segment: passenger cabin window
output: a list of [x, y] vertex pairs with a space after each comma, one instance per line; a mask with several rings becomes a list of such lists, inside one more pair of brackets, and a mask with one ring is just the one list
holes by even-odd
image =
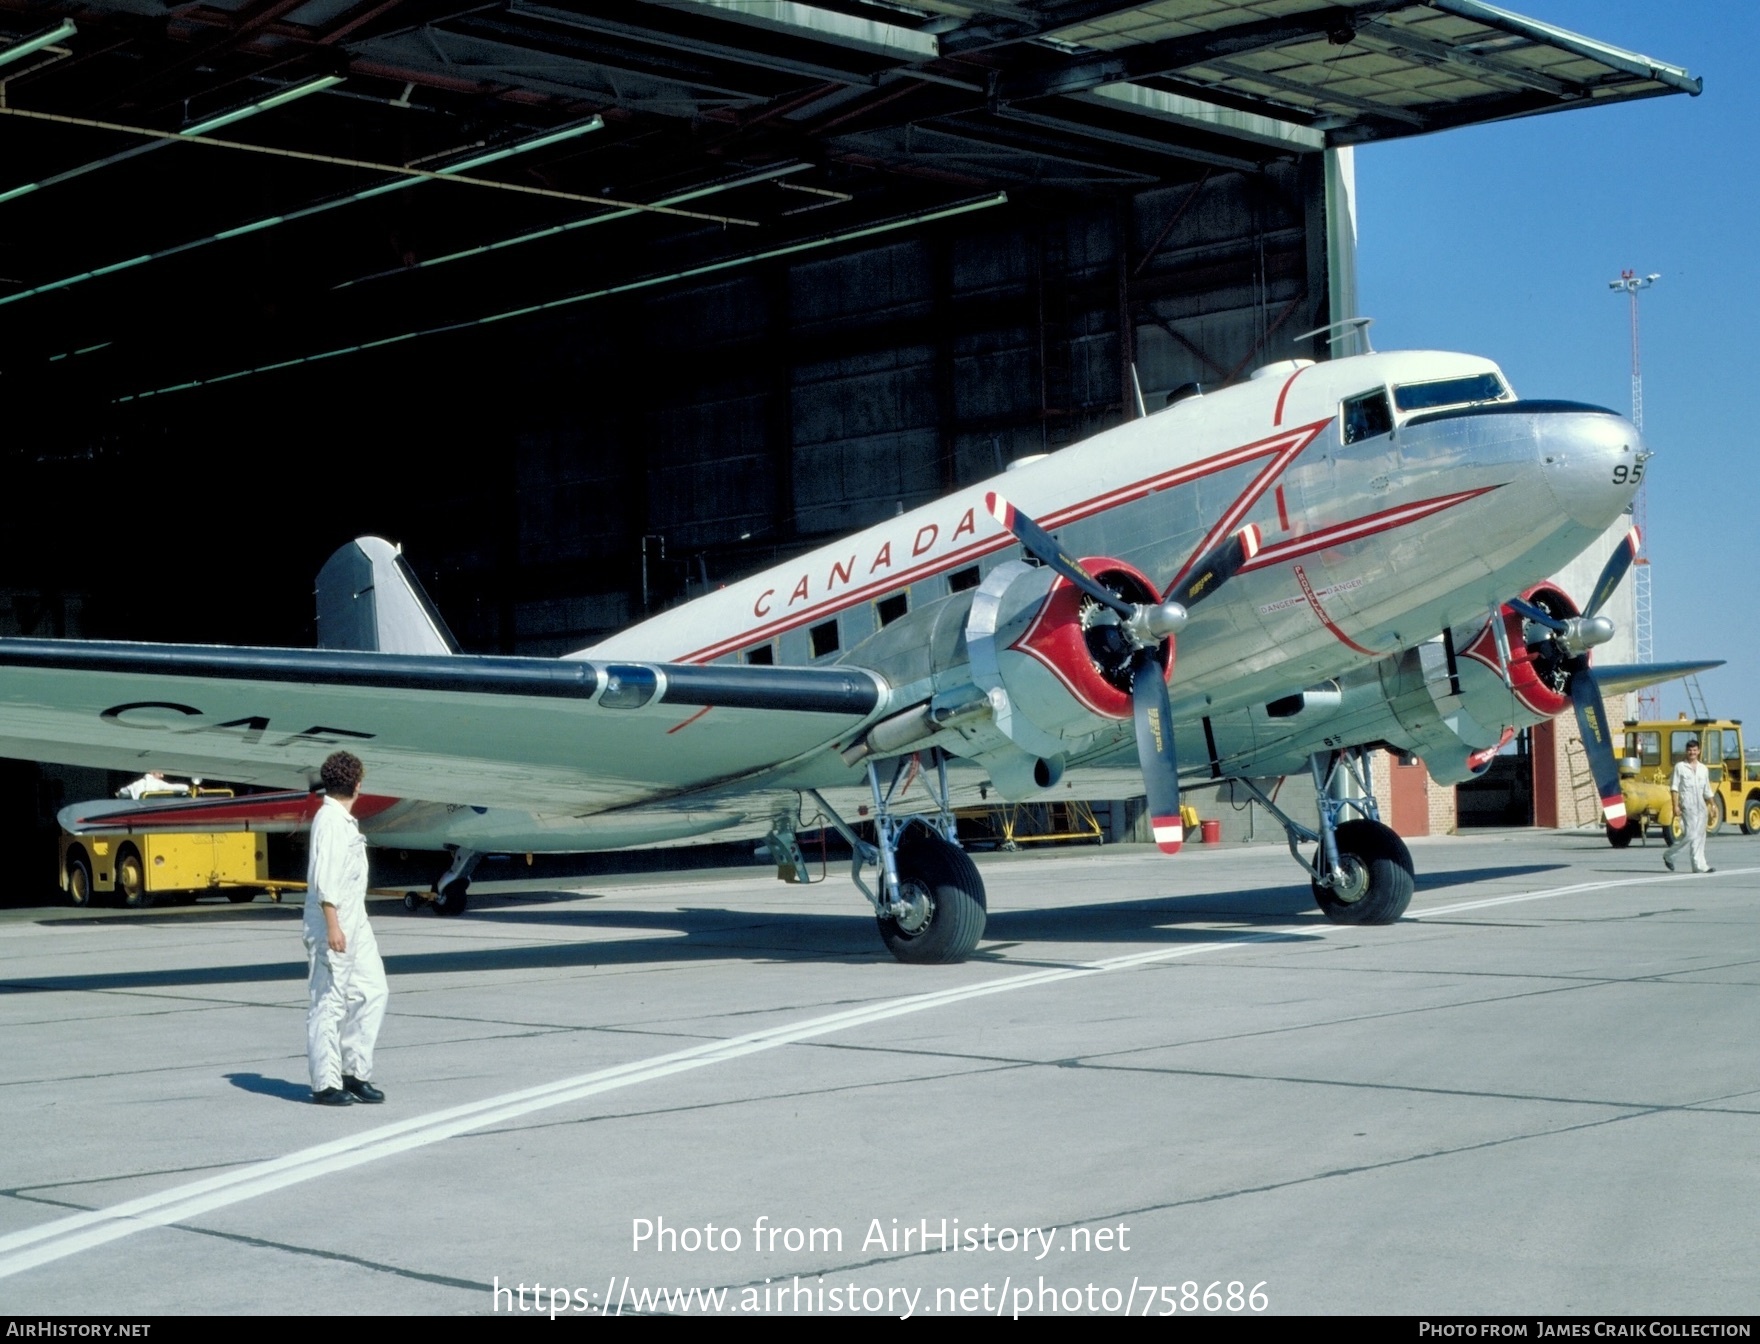
[[876, 611], [879, 623], [883, 627], [889, 625], [907, 614], [909, 608], [908, 593], [902, 592], [880, 600], [876, 604]]
[[744, 662], [750, 665], [774, 665], [774, 646], [768, 643], [758, 646], [747, 650], [744, 655]]
[[1406, 412], [1435, 409], [1441, 407], [1501, 400], [1507, 395], [1507, 388], [1500, 377], [1491, 373], [1412, 384], [1395, 385], [1394, 402], [1399, 411]]
[[839, 637], [837, 621], [833, 620], [811, 627], [809, 633], [811, 656], [816, 658], [836, 652], [839, 648]]
[[1378, 390], [1346, 400], [1342, 403], [1343, 442], [1349, 444], [1388, 433], [1393, 429], [1392, 415], [1385, 390]]
[[980, 582], [980, 570], [978, 566], [974, 565], [963, 569], [955, 571], [948, 576], [949, 590], [955, 593], [978, 587]]

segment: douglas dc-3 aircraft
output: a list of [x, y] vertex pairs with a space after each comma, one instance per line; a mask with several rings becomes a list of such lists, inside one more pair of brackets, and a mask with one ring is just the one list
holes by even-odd
[[[471, 868], [482, 853], [612, 849], [710, 834], [763, 836], [782, 869], [806, 874], [795, 833], [824, 817], [855, 846], [854, 876], [892, 953], [908, 963], [959, 960], [977, 946], [987, 914], [981, 877], [956, 842], [952, 806], [981, 796], [1032, 799], [1085, 769], [1097, 786], [1073, 797], [1147, 794], [1157, 844], [1180, 849], [1180, 785], [1221, 783], [1272, 810], [1327, 917], [1347, 924], [1396, 921], [1413, 893], [1413, 861], [1367, 792], [1367, 752], [1379, 746], [1416, 756], [1444, 786], [1480, 773], [1517, 728], [1575, 708], [1609, 825], [1624, 821], [1601, 687], [1622, 691], [1690, 668], [1590, 669], [1590, 650], [1614, 633], [1600, 611], [1635, 556], [1635, 534], [1620, 545], [1582, 605], [1547, 581], [1627, 511], [1650, 456], [1631, 422], [1594, 405], [1518, 400], [1493, 362], [1456, 353], [1406, 352], [1270, 364], [1236, 387], [1186, 399], [701, 597], [560, 660], [462, 655], [395, 547], [368, 537], [340, 549], [318, 578], [318, 650], [0, 639], [0, 754], [112, 768], [153, 767], [299, 792], [154, 807], [162, 825], [299, 824], [322, 757], [346, 745], [369, 764], [362, 825], [374, 845], [453, 850], [454, 862], [435, 887], [442, 912], [461, 910]], [[1310, 770], [1321, 798], [1313, 828], [1276, 808], [1271, 780]], [[140, 803], [68, 809], [67, 826], [115, 825]]]

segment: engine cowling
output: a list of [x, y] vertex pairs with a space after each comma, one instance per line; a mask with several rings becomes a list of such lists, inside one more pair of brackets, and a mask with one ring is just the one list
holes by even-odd
[[[1014, 560], [995, 569], [975, 593], [966, 628], [972, 681], [989, 695], [994, 726], [1011, 747], [1033, 762], [1032, 783], [1040, 789], [1057, 780], [1063, 758], [1108, 734], [1128, 736], [1133, 713], [1129, 667], [1135, 647], [1113, 612], [1049, 569]], [[1129, 602], [1157, 603], [1159, 592], [1147, 575], [1120, 560], [1085, 556], [1081, 565]], [[1001, 790], [1013, 797], [1032, 790], [1003, 777], [1020, 770], [992, 751], [981, 757]], [[1164, 676], [1170, 676], [1175, 652], [1171, 637], [1155, 652]]]
[[[1489, 621], [1460, 651], [1458, 658], [1478, 664], [1495, 675], [1501, 693], [1510, 695], [1533, 716], [1532, 723], [1548, 719], [1571, 709], [1565, 656], [1553, 640], [1539, 636], [1530, 640], [1523, 615], [1504, 605], [1495, 620], [1501, 625], [1503, 651], [1499, 650], [1498, 626]], [[1544, 582], [1520, 594], [1522, 598], [1559, 619], [1569, 619], [1582, 614], [1576, 604], [1560, 587]], [[1501, 653], [1507, 651], [1509, 682], [1505, 687]]]
[[[1554, 640], [1531, 635], [1521, 614], [1506, 606], [1477, 628], [1453, 633], [1457, 652], [1451, 666], [1442, 640], [1411, 649], [1383, 669], [1383, 689], [1399, 729], [1399, 744], [1418, 755], [1437, 784], [1455, 785], [1483, 773], [1517, 729], [1570, 710], [1567, 668]], [[1520, 596], [1561, 620], [1580, 614], [1569, 596], [1551, 584], [1540, 584]]]

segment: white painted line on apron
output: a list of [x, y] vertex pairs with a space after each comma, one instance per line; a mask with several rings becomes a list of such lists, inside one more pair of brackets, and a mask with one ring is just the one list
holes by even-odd
[[1637, 878], [1616, 879], [1554, 888], [1535, 892], [1519, 893], [1454, 904], [1429, 910], [1407, 913], [1406, 919], [1421, 919], [1572, 894], [1673, 882], [1686, 877], [1723, 877], [1760, 873], [1760, 868], [1720, 869], [1708, 874], [1669, 873], [1665, 872]]
[[[559, 1105], [849, 1029], [982, 997], [1093, 976], [1250, 944], [1297, 938], [1307, 940], [1357, 932], [1349, 927], [1296, 925], [1224, 936], [1203, 943], [1130, 954], [1070, 967], [1045, 969], [964, 986], [888, 1000], [623, 1064], [411, 1118], [105, 1208], [73, 1215], [0, 1237], [0, 1279], [145, 1230], [168, 1225], [301, 1183]], [[1433, 917], [1499, 905], [1674, 880], [1671, 874], [1573, 885], [1439, 907], [1409, 918]], [[1760, 869], [1736, 869], [1728, 875], [1757, 873]]]

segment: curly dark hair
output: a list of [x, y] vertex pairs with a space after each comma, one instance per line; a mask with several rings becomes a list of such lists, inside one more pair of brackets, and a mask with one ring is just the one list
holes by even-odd
[[337, 751], [325, 759], [320, 769], [320, 778], [327, 793], [332, 796], [351, 797], [357, 793], [365, 772], [364, 767], [359, 758], [347, 751]]

